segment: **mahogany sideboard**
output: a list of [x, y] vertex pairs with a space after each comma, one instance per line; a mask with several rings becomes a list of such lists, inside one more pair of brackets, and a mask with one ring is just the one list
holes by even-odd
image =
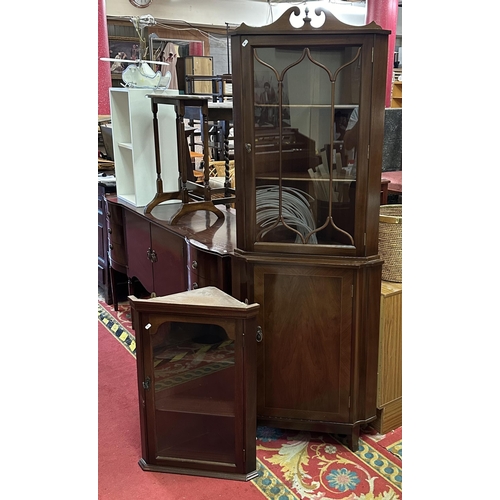
[[[169, 224], [179, 207], [179, 203], [169, 203], [156, 206], [150, 214], [144, 214], [144, 208], [134, 206], [114, 196], [107, 196], [110, 235], [116, 240], [123, 241], [123, 246], [110, 245], [110, 262], [112, 267], [116, 260], [120, 262], [120, 270], [125, 267], [129, 282], [129, 293], [134, 294], [134, 279], [138, 280], [145, 289], [153, 296], [162, 296], [208, 286], [214, 286], [231, 295], [231, 260], [236, 238], [236, 216], [234, 210], [221, 205], [220, 209], [224, 214], [224, 219], [218, 219], [213, 213], [202, 211], [193, 212], [185, 215], [175, 224]], [[121, 252], [120, 258], [115, 260], [114, 254], [117, 250]]]

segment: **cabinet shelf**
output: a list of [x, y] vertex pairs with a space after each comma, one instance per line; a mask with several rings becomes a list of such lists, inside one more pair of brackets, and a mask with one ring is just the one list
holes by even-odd
[[[302, 175], [296, 175], [291, 176], [289, 175], [280, 176], [283, 181], [290, 181], [313, 182], [320, 182], [322, 183], [331, 181], [328, 177], [320, 178], [312, 178], [306, 174]], [[269, 174], [265, 175], [259, 175], [255, 177], [256, 180], [271, 181], [276, 181], [281, 178], [277, 174]], [[357, 178], [345, 177], [341, 178], [333, 177], [332, 180], [334, 182], [355, 182]]]
[[[152, 200], [156, 193], [156, 176], [153, 131], [153, 118], [150, 101], [145, 96], [151, 93], [151, 89], [123, 88], [109, 88], [113, 144], [115, 156], [115, 170], [117, 197], [139, 207], [144, 206]], [[176, 134], [175, 116], [171, 110], [163, 108], [159, 114], [161, 125], [160, 133], [163, 140], [160, 141], [161, 159], [163, 166], [163, 184], [166, 191], [171, 192], [177, 191], [178, 187], [177, 158], [177, 148], [171, 147], [171, 143], [168, 139]]]
[[[165, 401], [165, 407], [157, 407], [157, 411], [163, 411], [177, 413], [193, 414], [220, 417], [235, 417], [234, 406], [231, 401], [217, 400], [212, 400], [208, 398], [195, 397], [189, 398], [185, 398], [178, 402]], [[199, 408], [201, 404], [203, 408]]]
[[[326, 103], [324, 104], [284, 104], [283, 107], [290, 108], [308, 108], [306, 109], [315, 108], [322, 108], [330, 110], [332, 107], [331, 103]], [[253, 107], [263, 107], [278, 108], [280, 104], [270, 103], [255, 103]], [[332, 106], [336, 109], [353, 109], [357, 107], [357, 105], [340, 105], [339, 104]]]
[[395, 108], [394, 107], [398, 108], [402, 107], [402, 82], [400, 81], [395, 80], [392, 85], [391, 106], [391, 107]]

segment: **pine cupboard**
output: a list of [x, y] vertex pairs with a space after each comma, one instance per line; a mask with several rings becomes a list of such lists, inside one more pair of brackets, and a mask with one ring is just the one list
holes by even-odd
[[299, 8], [294, 6], [273, 24], [258, 28], [242, 25], [231, 34], [233, 81], [233, 111], [235, 138], [235, 165], [238, 190], [236, 202], [237, 236], [233, 269], [233, 296], [259, 304], [257, 347], [257, 417], [259, 423], [284, 428], [330, 432], [347, 435], [347, 445], [356, 450], [361, 427], [377, 417], [377, 372], [382, 262], [378, 254], [378, 231], [388, 32], [374, 23], [364, 26], [347, 26], [321, 8], [315, 10], [324, 25], [314, 28], [307, 8], [305, 17], [301, 17]]

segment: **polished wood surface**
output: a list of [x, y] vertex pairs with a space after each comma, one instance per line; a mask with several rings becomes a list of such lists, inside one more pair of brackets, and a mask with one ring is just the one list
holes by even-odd
[[[144, 471], [169, 472], [241, 480], [249, 480], [257, 476], [256, 449], [256, 395], [255, 340], [259, 304], [244, 304], [214, 287], [207, 288], [145, 300], [130, 296], [137, 345], [136, 350], [142, 457], [138, 463]], [[174, 355], [177, 359], [174, 371], [168, 366]], [[203, 346], [204, 357], [199, 356], [200, 346]], [[179, 351], [184, 354], [178, 359]]]
[[[349, 404], [351, 377], [350, 371], [352, 336], [352, 291], [354, 274], [352, 270], [318, 266], [304, 266], [300, 261], [293, 265], [256, 265], [254, 269], [254, 296], [258, 297], [263, 313], [259, 318], [263, 339], [258, 345], [258, 416], [344, 423], [349, 422]], [[323, 296], [318, 301], [318, 292]]]
[[118, 295], [119, 284], [124, 283], [127, 273], [127, 265], [128, 259], [125, 238], [124, 219], [122, 210], [114, 204], [110, 204], [106, 198], [106, 212], [108, 231], [108, 250], [110, 269], [110, 277], [113, 303], [115, 311], [118, 311], [119, 300]]
[[377, 400], [378, 406], [382, 406], [402, 396], [402, 283], [383, 282], [381, 288], [380, 340], [379, 363], [378, 397]]
[[104, 291], [106, 303], [110, 304], [112, 301], [112, 287], [111, 287], [108, 252], [108, 228], [106, 216], [106, 186], [99, 184], [98, 187], [98, 284]]
[[[275, 22], [263, 27], [240, 26], [232, 33], [233, 105], [236, 181], [237, 245], [233, 267], [233, 295], [262, 304], [258, 320], [263, 334], [258, 346], [258, 385], [257, 414], [259, 423], [285, 428], [347, 434], [350, 448], [357, 450], [361, 426], [374, 421], [377, 415], [377, 382], [381, 276], [382, 262], [378, 254], [379, 207], [386, 191], [386, 183], [381, 182], [381, 174], [385, 105], [385, 78], [387, 55], [388, 32], [373, 22], [366, 26], [348, 26], [320, 7], [325, 19], [320, 28], [316, 28], [307, 14], [300, 29], [291, 25], [290, 16], [302, 17], [299, 7], [291, 7]], [[305, 230], [317, 237], [318, 244], [312, 244], [291, 227], [285, 227], [283, 203], [285, 189], [299, 189], [311, 197], [313, 224]], [[337, 109], [359, 109], [356, 137], [356, 168], [345, 172], [343, 161], [332, 161], [333, 151], [343, 151], [334, 134]], [[244, 91], [248, 82], [259, 82], [260, 71], [275, 82], [277, 98], [253, 96]], [[320, 162], [326, 166], [328, 175], [320, 180], [336, 188], [344, 181], [342, 196], [333, 197], [333, 187], [322, 197], [314, 190], [318, 181], [310, 172]], [[264, 209], [277, 206], [265, 227], [258, 224], [257, 193], [269, 194], [268, 184], [277, 187], [265, 200]], [[321, 78], [296, 78], [302, 69], [321, 68]], [[322, 148], [330, 153], [330, 159], [317, 158]], [[264, 113], [267, 107], [276, 113]]]
[[224, 255], [233, 252], [236, 244], [236, 213], [234, 209], [222, 206], [218, 208], [224, 213], [224, 219], [220, 220], [212, 214], [202, 211], [193, 212], [184, 218], [176, 225], [171, 225], [171, 220], [178, 210], [179, 204], [174, 203], [158, 205], [148, 214], [144, 214], [142, 207], [136, 207], [114, 196], [108, 196], [108, 201], [128, 211], [138, 214], [150, 222], [182, 237], [195, 240], [196, 245], [211, 253], [219, 253]]
[[227, 293], [231, 293], [232, 282], [230, 257], [234, 250], [236, 235], [235, 210], [221, 205], [222, 218], [217, 218], [213, 213], [205, 211], [194, 211], [184, 216], [175, 224], [171, 223], [172, 218], [178, 213], [179, 203], [157, 205], [151, 213], [145, 214], [141, 207], [137, 207], [111, 195], [107, 200], [115, 220], [121, 213], [124, 220], [123, 234], [127, 255], [126, 273], [130, 281], [137, 279], [148, 292], [158, 296], [176, 293], [199, 287], [213, 285]]
[[378, 378], [377, 397], [377, 420], [373, 423], [374, 427], [382, 433], [386, 433], [402, 425], [402, 283], [396, 283], [383, 281], [381, 285], [380, 339], [379, 344]]
[[[177, 211], [170, 219], [170, 224], [176, 224], [187, 215], [200, 211], [206, 211], [215, 214], [217, 218], [222, 219], [224, 214], [216, 205], [234, 200], [234, 191], [228, 187], [224, 188], [224, 198], [213, 199], [209, 180], [210, 162], [208, 125], [209, 119], [209, 103], [207, 98], [188, 95], [180, 95], [172, 96], [161, 94], [148, 94], [151, 101], [156, 169], [156, 194], [143, 210], [145, 214], [151, 213], [154, 208], [167, 201], [180, 200], [182, 205], [177, 205]], [[163, 185], [160, 151], [158, 108], [160, 104], [174, 107], [176, 116], [176, 132], [180, 189], [176, 192], [164, 192]], [[185, 121], [188, 117], [188, 111], [194, 108], [200, 121], [203, 149], [204, 176], [202, 185], [196, 183], [192, 167], [191, 156], [186, 138]], [[223, 107], [225, 113], [230, 112], [231, 107]], [[220, 108], [219, 103], [212, 103], [216, 105], [215, 110]]]

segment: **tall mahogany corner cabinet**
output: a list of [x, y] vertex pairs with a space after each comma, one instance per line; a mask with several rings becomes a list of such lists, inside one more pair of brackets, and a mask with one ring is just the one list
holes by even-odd
[[233, 296], [260, 304], [257, 344], [257, 418], [259, 423], [275, 427], [345, 434], [348, 446], [357, 450], [360, 428], [376, 418], [377, 366], [382, 262], [378, 253], [378, 233], [388, 40], [388, 32], [373, 22], [365, 26], [348, 26], [321, 8], [301, 15], [299, 7], [292, 7], [275, 22], [265, 27], [250, 27], [243, 24], [231, 33], [234, 126], [235, 148], [237, 240], [232, 277]]

